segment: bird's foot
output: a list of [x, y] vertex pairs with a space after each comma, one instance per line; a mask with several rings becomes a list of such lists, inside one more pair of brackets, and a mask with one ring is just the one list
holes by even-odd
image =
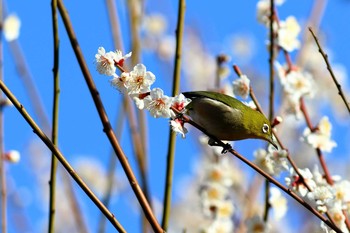
[[230, 149], [231, 151], [232, 147], [229, 143], [219, 143], [215, 140], [211, 138], [208, 141], [208, 145], [213, 146], [219, 146], [223, 148], [223, 151], [222, 149], [221, 154], [226, 154]]

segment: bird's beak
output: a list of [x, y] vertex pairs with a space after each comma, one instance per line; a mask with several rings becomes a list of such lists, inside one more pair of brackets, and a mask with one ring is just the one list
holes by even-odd
[[274, 146], [276, 150], [278, 150], [278, 146], [276, 142], [274, 140], [272, 136], [269, 140], [270, 143]]

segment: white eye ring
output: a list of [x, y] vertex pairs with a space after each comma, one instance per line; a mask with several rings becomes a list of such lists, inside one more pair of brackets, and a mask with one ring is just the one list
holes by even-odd
[[266, 124], [264, 124], [262, 128], [263, 133], [268, 133], [269, 131], [269, 126]]

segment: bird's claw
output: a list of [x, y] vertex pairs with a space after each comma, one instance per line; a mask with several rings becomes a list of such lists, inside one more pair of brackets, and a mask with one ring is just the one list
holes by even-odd
[[221, 142], [220, 145], [217, 141], [211, 138], [208, 141], [208, 145], [213, 146], [218, 146], [223, 147], [223, 151], [222, 149], [221, 154], [226, 154], [230, 149], [231, 151], [232, 147], [229, 143], [225, 143], [223, 146]]

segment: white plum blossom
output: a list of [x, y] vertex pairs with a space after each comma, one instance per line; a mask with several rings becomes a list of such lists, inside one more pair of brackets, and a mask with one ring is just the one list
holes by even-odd
[[310, 97], [314, 97], [316, 91], [316, 87], [315, 82], [311, 74], [305, 71], [300, 70], [298, 67], [293, 67], [292, 70], [286, 70], [287, 68], [281, 65], [279, 62], [275, 61], [274, 64], [281, 84], [286, 95], [285, 98], [285, 109], [287, 113], [295, 115], [298, 120], [303, 116], [300, 110], [300, 98], [306, 96]]
[[130, 76], [126, 86], [127, 89], [129, 94], [136, 94], [148, 92], [150, 91], [150, 86], [154, 83], [155, 79], [155, 75], [151, 72], [146, 70], [146, 67], [142, 64], [137, 64], [129, 74], [130, 74]]
[[3, 23], [3, 30], [5, 38], [8, 42], [15, 40], [19, 37], [21, 22], [19, 18], [14, 14], [9, 14], [5, 19]]
[[202, 202], [208, 202], [210, 203], [214, 201], [223, 200], [227, 197], [228, 193], [228, 189], [219, 183], [213, 182], [208, 182], [203, 186], [203, 190], [201, 192]]
[[344, 233], [349, 233], [349, 231], [345, 223], [345, 217], [343, 212], [342, 207], [339, 203], [335, 203], [335, 204], [329, 207], [327, 212], [330, 216], [334, 222], [337, 227]]
[[311, 74], [305, 71], [300, 70], [298, 67], [293, 67], [293, 69], [288, 71], [285, 70], [287, 69], [278, 62], [276, 61], [275, 60], [274, 65], [277, 71], [278, 76], [282, 86], [284, 89], [285, 93], [291, 95], [293, 99], [299, 100], [300, 97], [308, 95], [313, 98], [315, 91], [315, 83], [313, 78]]
[[97, 71], [101, 74], [112, 76], [115, 74], [116, 69], [114, 61], [115, 55], [115, 53], [114, 52], [110, 52], [106, 53], [104, 48], [103, 47], [99, 47], [98, 49], [98, 53], [95, 56], [95, 60]]
[[10, 162], [13, 163], [18, 163], [20, 159], [20, 152], [16, 150], [9, 150], [11, 151], [6, 151], [8, 152], [4, 153], [4, 158], [5, 160]]
[[307, 197], [311, 200], [315, 201], [317, 206], [317, 210], [321, 212], [326, 212], [327, 210], [327, 206], [334, 198], [333, 191], [332, 193], [332, 188], [328, 185], [325, 185], [321, 186], [316, 186], [312, 191], [307, 194]]
[[245, 99], [248, 97], [250, 89], [250, 81], [246, 75], [240, 75], [239, 79], [237, 79], [234, 81], [233, 82], [233, 91], [235, 95], [240, 96]]
[[258, 150], [254, 152], [255, 161], [254, 162], [262, 169], [271, 175], [277, 176], [283, 171], [288, 170], [288, 163], [286, 158], [287, 152], [284, 150], [277, 150], [271, 145], [270, 145], [267, 151], [263, 149], [258, 149]]
[[296, 49], [300, 48], [300, 42], [297, 38], [301, 30], [301, 29], [297, 21], [294, 16], [290, 16], [284, 21], [280, 21], [279, 25], [278, 34], [278, 39], [277, 41], [278, 45], [288, 52], [292, 52]]
[[[257, 19], [258, 21], [266, 26], [268, 26], [270, 21], [270, 14], [271, 16], [270, 9], [270, 0], [259, 0], [256, 6], [257, 10]], [[285, 0], [276, 0], [275, 3], [277, 6], [283, 4]]]
[[122, 67], [124, 65], [124, 61], [128, 58], [131, 57], [132, 53], [133, 52], [128, 52], [130, 53], [126, 54], [123, 56], [122, 52], [119, 50], [117, 50], [113, 53], [115, 53], [115, 57], [114, 60], [115, 64], [116, 64]]
[[187, 98], [181, 93], [180, 94], [172, 98], [172, 102], [171, 106], [180, 112], [182, 112], [184, 111], [186, 106], [191, 102], [191, 99]]
[[218, 218], [220, 219], [215, 219], [211, 225], [205, 229], [201, 229], [201, 231], [199, 232], [206, 233], [229, 233], [233, 232], [234, 228], [234, 225], [231, 219], [229, 218]]
[[316, 186], [316, 184], [314, 180], [313, 179], [313, 175], [309, 169], [308, 168], [302, 169], [298, 169], [299, 172], [303, 179], [297, 174], [293, 168], [290, 168], [290, 172], [289, 177], [286, 177], [285, 180], [286, 184], [295, 191], [297, 191], [300, 195], [304, 197], [309, 191], [305, 185], [304, 183], [305, 182], [312, 191]]
[[145, 16], [142, 21], [142, 25], [144, 30], [147, 34], [147, 35], [152, 37], [157, 36], [162, 36], [165, 32], [167, 28], [167, 22], [165, 17], [164, 16], [164, 15], [158, 13], [154, 13]]
[[274, 167], [273, 162], [270, 156], [268, 156], [268, 154], [266, 150], [262, 149], [259, 149], [255, 151], [254, 154], [255, 159], [254, 162], [256, 164], [262, 169], [266, 172], [270, 174], [273, 174], [274, 170]]
[[147, 97], [144, 98], [144, 100], [145, 108], [150, 111], [150, 113], [153, 117], [158, 118], [158, 117], [169, 118], [171, 117], [171, 112], [170, 108], [172, 103], [171, 102], [171, 98], [165, 95], [164, 94], [163, 90], [159, 88], [154, 88]]
[[157, 51], [161, 59], [168, 61], [172, 59], [174, 57], [176, 46], [176, 42], [174, 36], [165, 36], [161, 37], [158, 44], [157, 45]]
[[335, 201], [339, 201], [341, 203], [350, 203], [350, 182], [347, 180], [343, 180], [338, 182], [337, 182], [333, 185], [333, 189], [335, 200]]
[[124, 60], [131, 56], [131, 52], [123, 56], [122, 52], [120, 50], [112, 51], [106, 53], [105, 49], [102, 47], [98, 47], [98, 52], [95, 56], [95, 60], [97, 71], [101, 74], [103, 74], [109, 76], [114, 76], [116, 71], [116, 65], [123, 66]]
[[313, 97], [315, 90], [315, 84], [311, 74], [307, 72], [302, 72], [298, 70], [293, 70], [289, 72], [288, 72], [283, 80], [281, 80], [281, 84], [283, 85], [284, 89], [285, 92], [289, 94], [294, 96], [295, 99], [298, 99], [303, 96], [308, 95], [311, 97]]
[[270, 190], [269, 204], [272, 206], [274, 215], [276, 220], [278, 220], [282, 218], [285, 214], [287, 211], [287, 199], [283, 196], [282, 196], [281, 192], [278, 188], [274, 187], [271, 187]]
[[247, 229], [246, 232], [249, 233], [265, 233], [269, 232], [269, 226], [262, 218], [257, 215], [254, 216], [246, 220], [246, 225]]
[[144, 109], [145, 105], [144, 100], [144, 98], [140, 98], [138, 94], [131, 94], [130, 96], [134, 102], [137, 108], [140, 110]]
[[183, 139], [184, 137], [185, 139], [186, 134], [188, 131], [184, 126], [183, 120], [182, 122], [180, 119], [174, 119], [170, 121], [171, 127], [174, 132], [181, 135]]
[[125, 72], [124, 72], [119, 76], [115, 74], [113, 77], [114, 78], [110, 80], [110, 84], [118, 90], [123, 93], [126, 89], [126, 86], [129, 80], [129, 73]]
[[316, 130], [313, 132], [308, 128], [304, 129], [303, 136], [301, 140], [305, 142], [315, 148], [318, 148], [323, 151], [327, 152], [331, 152], [333, 148], [337, 146], [337, 143], [330, 138], [331, 136], [332, 125], [329, 121], [328, 117], [324, 116], [320, 121], [318, 125]]
[[300, 120], [302, 117], [303, 116], [301, 111], [300, 108], [300, 99], [296, 98], [295, 99], [295, 95], [291, 95], [287, 94], [286, 97], [286, 103], [285, 110], [287, 114], [289, 114], [294, 115], [297, 120]]

